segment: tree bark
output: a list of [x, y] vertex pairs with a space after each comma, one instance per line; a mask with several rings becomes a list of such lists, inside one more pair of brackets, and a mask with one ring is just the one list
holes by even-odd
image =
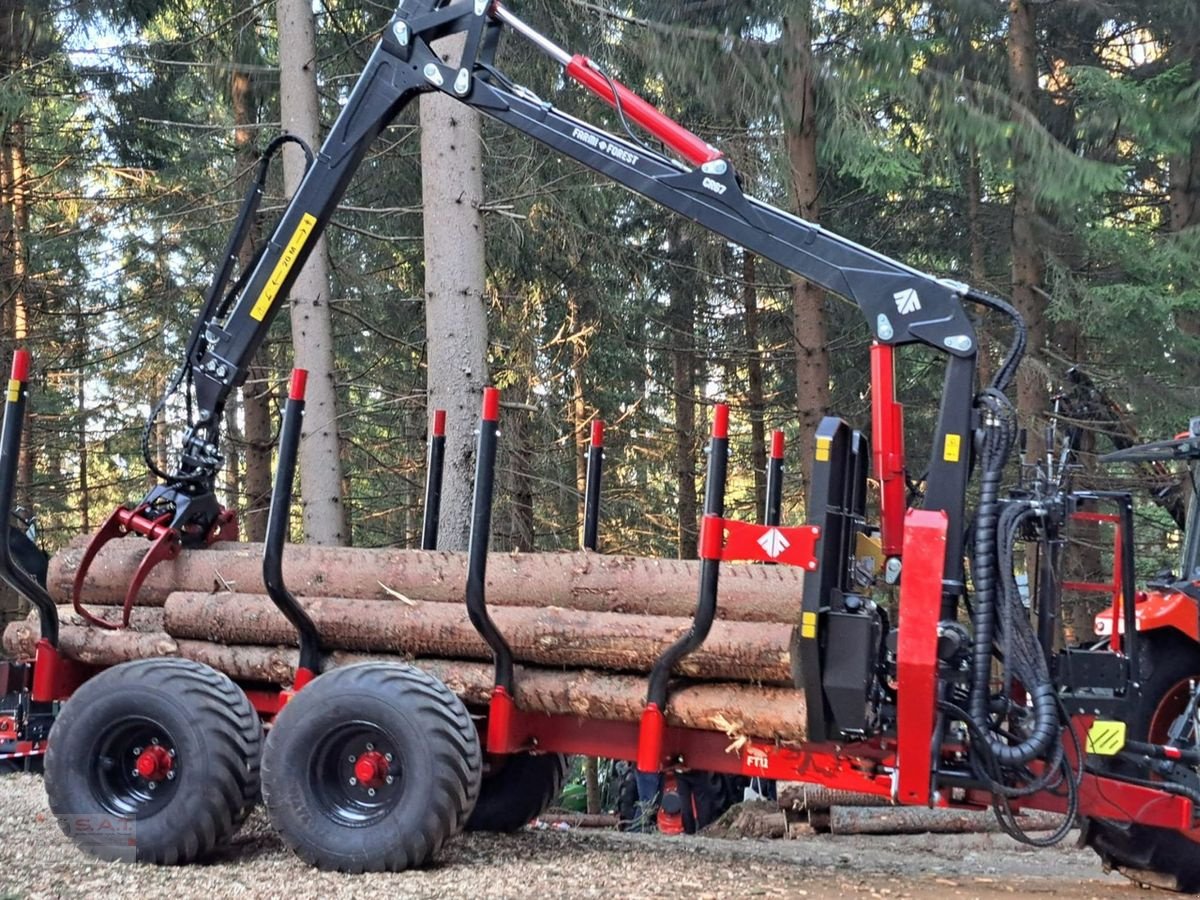
[[[489, 612], [510, 645], [517, 661], [541, 665], [637, 672], [647, 672], [665, 649], [687, 632], [692, 620], [683, 618], [576, 611], [553, 607], [539, 609], [500, 607]], [[308, 598], [300, 601], [315, 623], [326, 646], [339, 649], [461, 659], [491, 660], [491, 650], [470, 622], [465, 606], [442, 603], [409, 604], [339, 598]], [[297, 644], [296, 631], [268, 597], [248, 594], [178, 592], [166, 599], [164, 627], [171, 636], [233, 644]], [[743, 681], [788, 685], [792, 683], [789, 643], [792, 629], [790, 625], [717, 621], [703, 645], [676, 665], [675, 673], [704, 680]]]
[[1009, 0], [1010, 24], [1007, 44], [1010, 90], [1016, 123], [1013, 149], [1014, 171], [1012, 222], [1012, 302], [1023, 317], [1028, 330], [1028, 354], [1017, 379], [1018, 412], [1028, 432], [1027, 451], [1030, 458], [1040, 460], [1046, 450], [1041, 424], [1049, 410], [1049, 393], [1041, 357], [1048, 337], [1045, 302], [1040, 291], [1043, 272], [1037, 230], [1035, 180], [1029, 170], [1028, 155], [1020, 145], [1023, 117], [1037, 114], [1037, 41], [1034, 6], [1027, 0]]
[[[265, 539], [269, 501], [272, 487], [271, 466], [273, 427], [270, 406], [271, 371], [262, 363], [268, 356], [268, 346], [266, 342], [257, 352], [246, 381], [241, 388], [243, 414], [244, 478], [242, 482], [245, 498], [242, 526], [247, 540], [260, 541]], [[251, 73], [238, 69], [232, 75], [231, 94], [235, 125], [236, 166], [250, 178], [256, 157], [252, 127], [257, 121], [257, 100]], [[261, 224], [256, 218], [244, 244], [239, 250], [239, 261], [243, 272], [251, 266], [257, 244], [261, 241]]]
[[806, 811], [827, 810], [834, 806], [861, 806], [878, 807], [886, 805], [886, 799], [878, 795], [829, 788], [817, 785], [799, 782], [778, 784], [777, 802], [782, 807], [796, 811]]
[[577, 504], [578, 542], [582, 548], [585, 529], [585, 498], [590, 416], [588, 414], [585, 393], [584, 369], [588, 353], [586, 338], [589, 330], [583, 322], [582, 306], [575, 290], [569, 288], [567, 294], [568, 323], [571, 360], [572, 391], [570, 405], [570, 414], [573, 436], [576, 490], [579, 500]]
[[682, 233], [682, 227], [675, 223], [672, 231], [669, 281], [668, 338], [673, 370], [672, 378], [675, 412], [675, 458], [678, 489], [677, 512], [677, 552], [680, 559], [696, 559], [698, 554], [698, 507], [696, 487], [696, 456], [697, 440], [696, 417], [696, 303], [694, 278], [690, 274], [695, 265], [694, 245]]
[[[486, 584], [488, 603], [497, 607], [562, 607], [584, 611], [691, 617], [701, 568], [698, 562], [578, 553], [490, 554]], [[465, 553], [316, 547], [289, 544], [283, 559], [288, 587], [298, 596], [329, 596], [396, 601], [392, 591], [417, 601], [464, 603], [467, 564]], [[139, 605], [161, 606], [172, 591], [261, 591], [262, 581], [262, 545], [238, 544], [186, 550], [177, 559], [160, 564], [151, 571], [138, 598]], [[804, 571], [785, 566], [729, 565], [722, 567], [717, 617], [731, 621], [795, 623], [799, 617]], [[129, 578], [145, 551], [143, 542], [130, 540], [110, 543], [96, 556], [83, 585], [86, 603], [108, 605], [122, 603]], [[48, 589], [58, 602], [70, 603], [72, 582], [84, 551], [77, 545], [56, 553], [50, 563]]]
[[[291, 292], [292, 338], [297, 366], [309, 371], [299, 465], [305, 537], [308, 543], [320, 545], [347, 544], [336, 398], [332, 317], [327, 243], [323, 237], [317, 241]], [[307, 0], [278, 0], [278, 15], [280, 54], [281, 113], [284, 130], [302, 138], [315, 149], [319, 146], [320, 121], [315, 68], [315, 29], [312, 4]], [[290, 144], [284, 148], [284, 176], [287, 195], [293, 195], [303, 179], [306, 163], [302, 149]]]
[[[484, 293], [486, 282], [484, 229], [480, 208], [483, 201], [481, 130], [479, 115], [451, 98], [435, 91], [420, 98], [422, 197], [424, 211], [425, 277], [428, 405], [447, 411], [447, 438], [439, 536], [440, 546], [454, 551], [468, 547], [476, 439], [482, 390], [488, 379], [487, 355], [488, 339]], [[462, 54], [462, 35], [439, 41], [436, 48], [445, 61], [457, 61]]]
[[[945, 808], [834, 806], [829, 811], [829, 829], [833, 834], [858, 835], [913, 834], [994, 833], [1002, 830], [991, 809], [979, 811]], [[1019, 817], [1017, 822], [1026, 830], [1052, 830], [1060, 824], [1062, 816], [1032, 811]]]
[[756, 256], [748, 250], [743, 250], [743, 277], [742, 294], [744, 313], [744, 325], [747, 349], [748, 403], [751, 426], [751, 450], [754, 473], [755, 507], [760, 516], [765, 514], [766, 500], [766, 478], [767, 456], [762, 358], [759, 344], [758, 303], [756, 276]]
[[[232, 647], [206, 642], [173, 639], [165, 633], [144, 634], [67, 626], [62, 629], [61, 650], [66, 657], [104, 666], [152, 656], [179, 656], [208, 664], [235, 679], [290, 685], [298, 659], [297, 650], [266, 647]], [[740, 733], [766, 740], [803, 741], [806, 733], [806, 710], [803, 693], [794, 689], [726, 683], [705, 683], [677, 687], [672, 693], [664, 716], [671, 726], [713, 730], [728, 722], [737, 726]], [[519, 666], [515, 669], [516, 703], [524, 711], [635, 723], [640, 720], [645, 704], [645, 677], [585, 671], [558, 671]], [[406, 660], [398, 657], [335, 652], [326, 657], [329, 667], [371, 660], [408, 662], [438, 678], [470, 705], [487, 705], [495, 682], [491, 663], [428, 659]], [[3, 634], [3, 650], [15, 658], [32, 658], [37, 640], [36, 629], [21, 622], [10, 624]]]
[[[818, 132], [814, 64], [812, 56], [812, 12], [809, 0], [794, 3], [794, 12], [785, 19], [784, 39], [789, 50], [789, 70], [785, 96], [786, 142], [794, 204], [800, 217], [815, 224], [820, 219], [820, 176], [818, 160]], [[828, 351], [826, 297], [822, 288], [792, 275], [793, 331], [797, 405], [801, 446], [797, 449], [806, 491], [810, 480], [816, 431], [828, 408], [830, 368]]]

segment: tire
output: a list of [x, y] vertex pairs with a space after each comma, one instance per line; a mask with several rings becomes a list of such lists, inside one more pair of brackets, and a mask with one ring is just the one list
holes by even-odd
[[262, 774], [264, 799], [269, 818], [285, 843], [301, 858], [318, 869], [353, 873], [399, 871], [428, 864], [448, 839], [462, 830], [478, 798], [483, 762], [476, 728], [462, 702], [441, 682], [411, 665], [380, 663], [363, 663], [334, 670], [315, 679], [282, 709], [267, 737]]
[[87, 681], [63, 707], [49, 734], [44, 779], [49, 805], [61, 828], [79, 847], [102, 859], [170, 865], [184, 864], [204, 857], [236, 834], [257, 801], [263, 736], [260, 720], [243, 691], [226, 676], [206, 666], [186, 660], [165, 658], [129, 662], [106, 670]]
[[[1200, 890], [1200, 832], [1185, 833], [1168, 829], [1104, 820], [1084, 820], [1081, 842], [1093, 848], [1101, 858], [1106, 869], [1115, 869], [1139, 884], [1192, 893]], [[1172, 631], [1141, 636], [1140, 667], [1144, 701], [1127, 721], [1129, 738], [1163, 743], [1167, 739], [1166, 730], [1172, 719], [1183, 712], [1189, 679], [1200, 677], [1200, 645]]]
[[470, 831], [513, 832], [519, 830], [545, 811], [561, 793], [568, 768], [568, 759], [560, 754], [539, 754], [522, 753], [509, 756], [490, 757], [489, 768], [483, 779], [478, 800], [466, 826]]

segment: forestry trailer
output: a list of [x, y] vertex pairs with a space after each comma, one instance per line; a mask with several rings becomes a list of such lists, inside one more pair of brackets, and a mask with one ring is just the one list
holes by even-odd
[[[1144, 880], [1192, 891], [1200, 887], [1200, 591], [1194, 582], [1199, 528], [1190, 528], [1184, 580], [1139, 591], [1134, 582], [1133, 500], [1120, 491], [1073, 492], [1057, 464], [1042, 465], [1014, 491], [1002, 489], [1018, 430], [1007, 393], [1025, 349], [1026, 328], [1014, 307], [964, 284], [918, 271], [746, 195], [729, 159], [614, 80], [595, 61], [566, 52], [495, 0], [403, 0], [267, 245], [231, 286], [232, 263], [264, 185], [265, 162], [192, 333], [185, 363], [171, 388], [186, 390], [193, 413], [178, 466], [139, 505], [115, 511], [84, 555], [76, 576], [76, 609], [100, 546], [118, 535], [141, 535], [152, 544], [130, 579], [123, 617], [93, 616], [92, 640], [68, 647], [54, 598], [16, 565], [0, 541], [0, 569], [37, 609], [39, 632], [25, 661], [0, 664], [0, 754], [45, 753], [45, 782], [51, 808], [66, 832], [98, 856], [171, 864], [200, 858], [235, 833], [260, 795], [283, 841], [316, 867], [348, 871], [397, 870], [426, 863], [462, 827], [515, 828], [544, 808], [561, 783], [564, 753], [631, 760], [646, 774], [698, 770], [792, 780], [874, 794], [902, 804], [992, 808], [1011, 835], [1037, 844], [1060, 840], [1075, 823], [1106, 862]], [[469, 621], [488, 646], [493, 666], [360, 661], [329, 653], [312, 604], [297, 602], [285, 585], [285, 540], [303, 401], [303, 373], [295, 374], [285, 416], [262, 570], [267, 594], [298, 633], [299, 655], [291, 681], [237, 668], [232, 654], [184, 652], [184, 641], [113, 666], [92, 651], [106, 639], [130, 638], [131, 607], [152, 567], [234, 535], [234, 521], [214, 496], [222, 412], [371, 143], [420, 93], [440, 91], [859, 306], [872, 333], [870, 433], [829, 417], [817, 429], [806, 525], [740, 523], [724, 516], [729, 410], [715, 407], [701, 536], [698, 597], [686, 626], [636, 675], [519, 665], [485, 579], [499, 407], [496, 391], [485, 391], [464, 599]], [[718, 585], [734, 584], [737, 560], [797, 567], [804, 585], [791, 622], [790, 685], [740, 684], [737, 695], [685, 676], [726, 617]], [[1083, 517], [1115, 531], [1112, 608], [1100, 618], [1101, 640], [1060, 648], [1058, 561], [1071, 523]], [[945, 355], [945, 380], [923, 492], [916, 496], [907, 475], [904, 422], [893, 369], [896, 348], [916, 343]], [[503, 75], [494, 60], [505, 34], [521, 36], [616, 111], [621, 136], [566, 114]], [[19, 351], [9, 385], [0, 450], [0, 512], [11, 508], [30, 360]], [[1008, 318], [1012, 345], [987, 386], [977, 385], [979, 344], [967, 308], [973, 305]], [[1063, 826], [1050, 835], [1024, 835], [1014, 821], [1021, 808], [1060, 812]], [[1200, 460], [1200, 438], [1193, 434], [1144, 453]], [[461, 59], [447, 63], [431, 44], [454, 34], [465, 38]], [[1015, 572], [1022, 543], [1039, 562], [1025, 591]], [[601, 686], [627, 702], [590, 702]], [[653, 148], [634, 134], [635, 124], [661, 143]]]

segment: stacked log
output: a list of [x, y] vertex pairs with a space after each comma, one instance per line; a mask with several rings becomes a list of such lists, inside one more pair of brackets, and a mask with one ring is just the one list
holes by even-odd
[[[572, 610], [690, 618], [696, 605], [700, 562], [580, 553], [515, 554], [492, 553], [488, 560], [486, 587], [489, 607], [560, 607]], [[462, 604], [465, 596], [467, 554], [435, 551], [288, 546], [283, 560], [288, 587], [297, 597], [334, 597], [391, 601], [407, 598], [416, 601]], [[136, 600], [139, 606], [162, 606], [171, 592], [260, 592], [262, 587], [262, 544], [227, 543], [204, 550], [190, 550], [152, 569]], [[746, 622], [791, 623], [799, 621], [804, 571], [786, 566], [725, 565], [721, 571], [718, 619]], [[83, 594], [89, 604], [110, 605], [120, 603], [147, 544], [132, 540], [109, 543], [96, 557], [85, 578]], [[47, 588], [58, 603], [70, 602], [72, 584], [84, 550], [70, 547], [52, 557]]]
[[[286, 685], [293, 680], [299, 653], [292, 648], [230, 645], [176, 638], [164, 632], [108, 631], [70, 624], [61, 627], [60, 650], [67, 657], [95, 665], [111, 665], [136, 659], [172, 655], [204, 663], [238, 680]], [[806, 715], [803, 693], [792, 688], [757, 686], [728, 682], [677, 684], [665, 714], [670, 725], [711, 730], [721, 721], [735, 721], [745, 734], [786, 741], [804, 740]], [[517, 707], [530, 712], [634, 722], [640, 718], [645, 702], [645, 677], [612, 674], [588, 669], [563, 671], [517, 665], [515, 675]], [[490, 663], [426, 658], [407, 658], [394, 655], [333, 652], [326, 656], [326, 665], [333, 667], [371, 660], [408, 662], [431, 673], [471, 705], [487, 704], [493, 685], [494, 670]], [[12, 657], [32, 657], [38, 637], [36, 619], [10, 624], [3, 634], [4, 651]]]
[[[699, 563], [579, 553], [490, 555], [486, 596], [490, 612], [517, 659], [516, 702], [525, 711], [637, 722], [644, 708], [647, 672], [663, 651], [689, 631], [699, 582]], [[458, 553], [289, 546], [285, 555], [286, 582], [318, 626], [329, 667], [371, 659], [411, 661], [442, 680], [469, 704], [486, 705], [493, 685], [492, 653], [469, 622], [465, 607], [466, 556]], [[111, 631], [92, 627], [69, 612], [62, 617], [61, 650], [68, 657], [99, 666], [157, 656], [177, 656], [203, 662], [239, 680], [287, 686], [297, 666], [296, 632], [261, 590], [262, 545], [236, 544], [188, 551], [154, 569], [142, 588], [129, 630]], [[702, 647], [678, 664], [666, 719], [672, 725], [787, 741], [804, 740], [806, 715], [803, 694], [792, 687], [790, 645], [799, 610], [803, 572], [785, 567], [727, 566], [722, 571], [717, 620]], [[105, 547], [90, 568], [84, 584], [84, 603], [108, 621], [117, 621], [129, 577], [146, 549], [142, 541], [119, 541]], [[48, 589], [59, 603], [67, 602], [82, 549], [67, 548], [52, 560]], [[4, 651], [13, 656], [31, 656], [38, 635], [35, 618], [10, 625], [3, 635]]]
[[[647, 672], [664, 650], [686, 633], [691, 623], [683, 618], [545, 608], [499, 607], [490, 614], [519, 661], [550, 666], [599, 668], [610, 671]], [[479, 660], [491, 659], [491, 651], [470, 622], [464, 605], [426, 602], [407, 604], [345, 598], [307, 598], [301, 601], [328, 645], [339, 649]], [[296, 631], [267, 597], [242, 594], [204, 594], [182, 592], [170, 594], [164, 604], [165, 630], [173, 636], [232, 644], [296, 644]], [[717, 621], [702, 647], [679, 663], [677, 674], [709, 680], [747, 681], [786, 685], [792, 682], [789, 649], [791, 626], [780, 624]]]

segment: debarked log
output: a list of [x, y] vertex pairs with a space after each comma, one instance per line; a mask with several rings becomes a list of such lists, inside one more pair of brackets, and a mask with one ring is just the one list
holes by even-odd
[[[175, 638], [167, 634], [101, 630], [67, 625], [61, 629], [60, 650], [66, 657], [104, 666], [155, 656], [179, 656], [208, 664], [238, 680], [287, 685], [291, 683], [299, 656], [295, 649], [257, 646], [232, 646]], [[678, 685], [672, 692], [665, 717], [671, 726], [728, 731], [769, 740], [803, 741], [806, 731], [806, 712], [803, 693], [794, 689], [723, 682]], [[516, 701], [520, 709], [535, 713], [632, 722], [639, 721], [645, 705], [646, 678], [581, 670], [560, 671], [519, 666], [515, 667]], [[327, 665], [336, 666], [371, 660], [409, 662], [436, 676], [470, 705], [485, 706], [493, 688], [493, 667], [489, 663], [335, 652], [328, 655]], [[19, 659], [33, 656], [38, 635], [36, 626], [26, 622], [11, 623], [3, 634], [4, 652]]]
[[[700, 562], [580, 553], [490, 554], [486, 582], [488, 605], [495, 607], [562, 607], [583, 611], [690, 617], [697, 603]], [[419, 601], [464, 603], [467, 554], [435, 551], [347, 548], [287, 545], [283, 565], [288, 588], [296, 595], [396, 600], [397, 595]], [[151, 571], [137, 598], [138, 605], [160, 606], [173, 591], [262, 593], [262, 544], [219, 543], [207, 549], [186, 549], [174, 560], [161, 563]], [[737, 621], [798, 622], [804, 571], [786, 566], [726, 565], [722, 566], [717, 618]], [[85, 577], [82, 596], [86, 603], [113, 604], [123, 600], [132, 573], [149, 545], [143, 540], [128, 539], [107, 544], [94, 560]], [[82, 548], [67, 547], [51, 559], [48, 589], [58, 602], [69, 602], [75, 575], [83, 554]]]
[[[540, 665], [600, 669], [617, 672], [647, 672], [663, 651], [691, 628], [690, 619], [548, 608], [500, 608], [489, 611], [518, 661]], [[423, 602], [402, 603], [340, 598], [305, 598], [300, 601], [314, 621], [326, 648], [460, 659], [491, 660], [491, 651], [469, 620], [465, 605]], [[234, 645], [297, 644], [296, 631], [268, 597], [248, 594], [175, 592], [165, 602], [164, 629], [172, 636]], [[792, 684], [789, 648], [792, 627], [781, 624], [716, 621], [702, 646], [675, 666], [676, 674], [708, 680]]]

